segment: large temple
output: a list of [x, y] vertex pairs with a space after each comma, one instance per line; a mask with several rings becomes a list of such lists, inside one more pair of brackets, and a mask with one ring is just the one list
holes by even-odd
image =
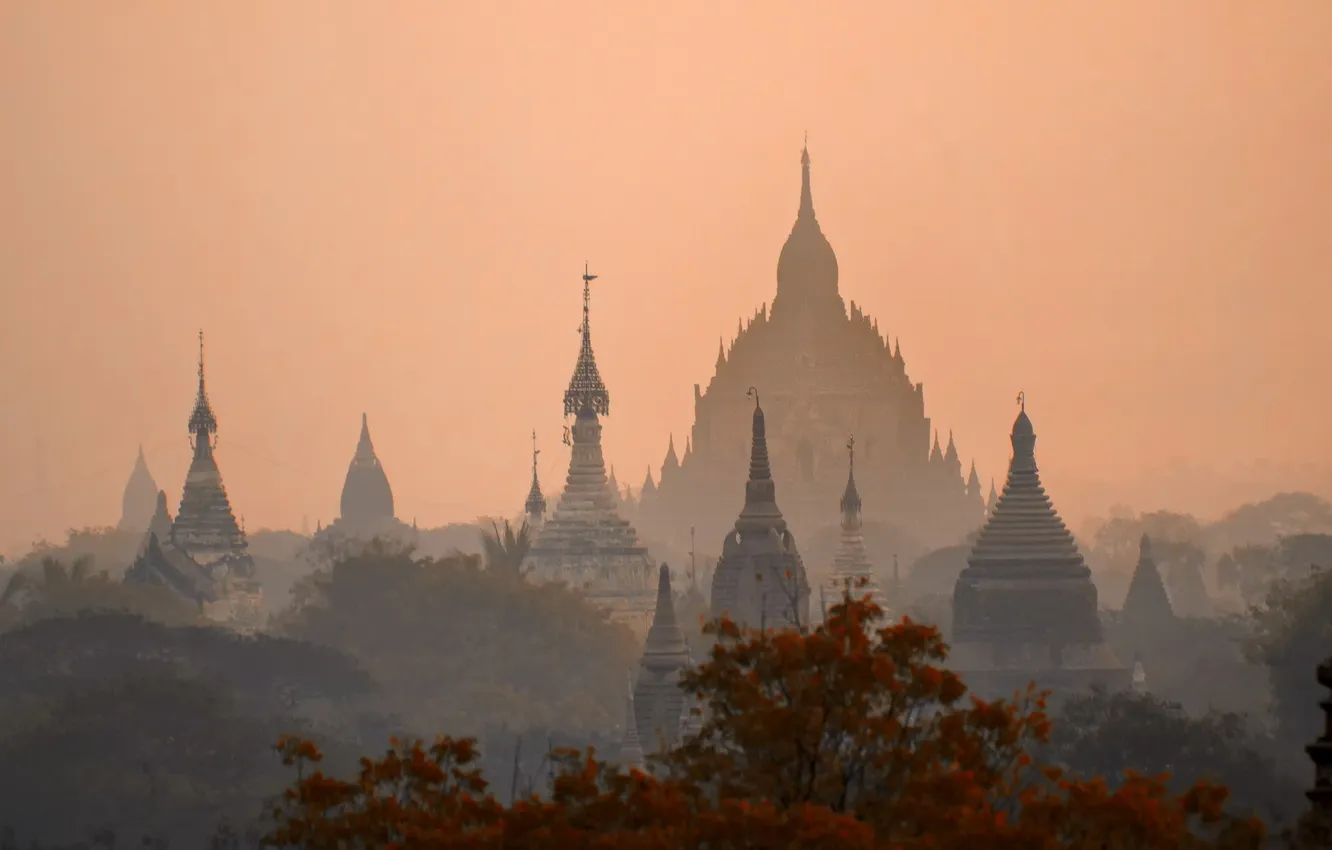
[[877, 324], [851, 301], [849, 312], [839, 291], [838, 260], [815, 215], [810, 182], [810, 160], [807, 148], [801, 155], [802, 180], [797, 218], [777, 261], [777, 290], [769, 312], [765, 304], [718, 354], [715, 373], [706, 389], [694, 387], [694, 422], [683, 456], [677, 456], [672, 439], [657, 482], [650, 475], [641, 492], [638, 523], [649, 539], [683, 543], [691, 524], [706, 537], [723, 536], [734, 507], [729, 483], [741, 475], [748, 458], [749, 408], [744, 395], [748, 386], [763, 386], [775, 475], [791, 485], [783, 498], [788, 522], [806, 536], [831, 523], [826, 505], [835, 502], [844, 483], [842, 447], [848, 433], [858, 434], [859, 483], [863, 494], [905, 534], [925, 548], [955, 544], [984, 522], [984, 501], [975, 475], [970, 493], [954, 441], [943, 452], [925, 410], [923, 385], [909, 379], [899, 341], [892, 346]]
[[1032, 682], [1055, 691], [1080, 691], [1097, 685], [1112, 689], [1130, 687], [1129, 672], [1104, 641], [1097, 603], [1097, 590], [1073, 536], [1055, 510], [1040, 481], [1034, 450], [1036, 436], [1024, 403], [1011, 431], [1012, 457], [1003, 491], [954, 586], [951, 665], [982, 697], [1010, 696]]
[[217, 421], [206, 392], [203, 350], [203, 335], [200, 331], [197, 396], [188, 423], [194, 453], [183, 488], [179, 510], [162, 540], [165, 515], [165, 494], [161, 494], [140, 555], [126, 573], [126, 581], [164, 584], [199, 606], [210, 618], [242, 628], [256, 627], [262, 615], [262, 590], [254, 576], [254, 563], [248, 551], [247, 539], [232, 510], [215, 457]]
[[329, 525], [320, 529], [316, 535], [316, 541], [369, 541], [377, 539], [403, 543], [415, 543], [416, 537], [415, 530], [396, 517], [392, 490], [384, 469], [376, 454], [370, 434], [367, 415], [363, 412], [359, 438], [345, 478], [340, 500], [340, 515]]
[[[540, 526], [524, 564], [538, 580], [562, 580], [585, 591], [588, 596], [611, 612], [612, 617], [641, 631], [646, 630], [653, 608], [652, 562], [634, 527], [617, 512], [618, 499], [610, 492], [601, 443], [601, 417], [609, 415], [609, 393], [599, 373], [593, 351], [590, 328], [590, 282], [597, 277], [583, 273], [583, 316], [580, 349], [573, 375], [564, 396], [564, 416], [575, 416], [571, 431], [571, 456], [565, 487], [552, 513]], [[538, 510], [532, 495], [540, 496], [534, 468], [533, 492], [529, 494], [529, 510]]]
[[751, 448], [748, 478], [746, 482], [744, 505], [722, 544], [722, 553], [712, 576], [711, 609], [714, 617], [726, 615], [740, 625], [751, 628], [803, 628], [809, 625], [809, 586], [804, 565], [797, 549], [794, 536], [776, 503], [776, 492], [766, 439], [765, 415], [756, 390], [750, 388], [749, 394], [754, 400], [751, 424]]

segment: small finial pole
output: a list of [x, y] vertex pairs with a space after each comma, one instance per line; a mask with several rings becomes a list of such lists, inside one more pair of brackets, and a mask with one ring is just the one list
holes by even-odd
[[1017, 403], [1019, 404], [1021, 412], [1025, 412], [1025, 391], [1020, 391], [1017, 397]]
[[849, 466], [853, 471], [854, 463], [854, 437], [852, 434], [848, 439], [847, 446], [849, 458]]
[[532, 454], [533, 470], [535, 475], [537, 467], [539, 451], [537, 447], [537, 437], [535, 429], [532, 430], [532, 440], [533, 450]]
[[759, 394], [755, 386], [750, 386], [747, 391], [746, 396], [754, 399], [756, 407], [760, 407]]
[[199, 339], [198, 377], [202, 380], [204, 376], [204, 333], [201, 328], [198, 333]]
[[695, 527], [691, 524], [690, 529], [691, 548], [690, 549], [690, 581], [691, 589], [696, 588], [695, 555]]

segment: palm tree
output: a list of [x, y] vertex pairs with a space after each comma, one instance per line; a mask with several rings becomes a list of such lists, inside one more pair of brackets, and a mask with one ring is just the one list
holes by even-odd
[[482, 543], [487, 568], [515, 577], [523, 576], [522, 564], [532, 546], [530, 528], [525, 519], [515, 533], [509, 520], [505, 519], [502, 532], [497, 523], [492, 522], [492, 531], [482, 531]]

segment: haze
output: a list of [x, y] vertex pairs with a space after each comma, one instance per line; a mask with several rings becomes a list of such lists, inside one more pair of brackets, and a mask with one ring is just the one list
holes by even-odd
[[925, 382], [926, 411], [988, 478], [1003, 476], [1016, 394], [1024, 390], [1039, 427], [1043, 476], [1063, 512], [1078, 518], [1122, 501], [1207, 515], [1282, 488], [1332, 492], [1327, 424], [1332, 408], [1325, 328], [1332, 305], [1332, 6], [1323, 1], [1046, 3], [675, 3], [82, 3], [0, 2], [0, 543], [17, 545], [73, 526], [114, 523], [138, 443], [174, 506], [187, 464], [197, 329], [207, 332], [209, 389], [220, 423], [219, 457], [233, 504], [252, 529], [332, 519], [364, 410], [405, 520], [431, 525], [517, 511], [527, 487], [530, 429], [543, 441], [542, 478], [557, 489], [565, 471], [560, 399], [576, 357], [583, 261], [595, 272], [592, 321], [598, 359], [614, 402], [603, 440], [620, 480], [636, 485], [692, 421], [692, 384], [710, 379], [719, 339], [775, 292], [776, 257], [797, 210], [801, 139], [808, 130], [817, 214], [841, 261], [841, 289], [900, 341], [912, 379]]

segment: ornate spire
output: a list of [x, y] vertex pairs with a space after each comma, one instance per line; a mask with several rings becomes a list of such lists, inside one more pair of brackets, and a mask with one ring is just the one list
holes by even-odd
[[624, 729], [619, 757], [619, 764], [627, 770], [643, 770], [645, 763], [644, 753], [640, 743], [635, 714], [635, 703], [633, 691], [632, 673], [630, 673], [625, 705]]
[[669, 569], [665, 563], [660, 566], [655, 610], [641, 661], [641, 671], [634, 693], [635, 717], [641, 745], [646, 744], [645, 751], [651, 752], [672, 747], [678, 741], [679, 721], [683, 709], [684, 695], [679, 686], [679, 675], [689, 664], [688, 648], [676, 618]]
[[590, 282], [599, 276], [588, 274], [586, 263], [583, 277], [583, 320], [580, 331], [582, 341], [578, 358], [572, 378], [564, 396], [564, 408], [565, 416], [578, 415], [585, 407], [601, 416], [609, 415], [609, 394], [600, 374], [594, 357], [590, 334]]
[[751, 386], [747, 393], [755, 402], [752, 426], [752, 443], [749, 476], [746, 486], [746, 500], [737, 523], [737, 529], [765, 529], [772, 526], [785, 530], [786, 524], [775, 501], [775, 486], [772, 477], [767, 448], [765, 420], [757, 389]]
[[189, 431], [195, 442], [195, 454], [206, 449], [211, 450], [214, 446], [211, 438], [217, 433], [217, 421], [208, 398], [205, 385], [204, 346], [203, 330], [199, 330], [198, 382], [196, 398], [189, 421]]
[[525, 504], [525, 512], [531, 524], [538, 524], [544, 517], [546, 509], [546, 503], [540, 487], [538, 475], [538, 458], [540, 451], [537, 445], [537, 436], [534, 428], [532, 432], [532, 478], [531, 485]]
[[798, 302], [804, 305], [814, 304], [831, 305], [835, 303], [838, 310], [844, 310], [838, 290], [838, 266], [835, 253], [820, 228], [814, 210], [810, 178], [810, 156], [806, 145], [801, 152], [801, 195], [797, 218], [779, 256], [777, 273], [778, 289], [773, 302], [773, 315], [779, 314], [779, 304]]
[[840, 508], [844, 516], [859, 516], [862, 505], [854, 480], [854, 436], [848, 439], [847, 446], [849, 463], [848, 470], [848, 480], [840, 504]]

